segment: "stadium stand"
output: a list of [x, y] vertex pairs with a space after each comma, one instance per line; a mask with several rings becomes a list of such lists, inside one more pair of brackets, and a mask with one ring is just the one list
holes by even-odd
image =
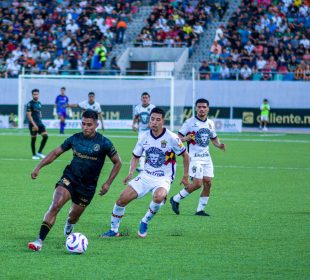
[[108, 56], [114, 45], [123, 43], [128, 23], [132, 21], [139, 8], [139, 1], [132, 1], [128, 0], [120, 1], [14, 1], [0, 1], [0, 77], [17, 77], [23, 66], [27, 73], [61, 74], [86, 74], [94, 70], [99, 70], [103, 68]]
[[16, 78], [24, 67], [26, 73], [43, 74], [114, 74], [119, 72], [116, 60], [129, 46], [150, 47], [188, 47], [190, 57], [182, 72], [184, 78], [190, 78], [192, 67], [196, 68], [198, 79], [277, 80], [309, 80], [309, 25], [309, 1], [293, 0], [238, 0], [234, 1], [222, 0], [201, 0], [197, 1], [161, 0], [138, 1], [130, 0], [115, 1], [111, 0], [75, 1], [14, 1], [0, 1], [0, 77]]
[[[208, 57], [206, 56], [198, 69], [200, 79], [226, 79], [255, 80], [309, 80], [309, 29], [310, 25], [309, 14], [309, 1], [277, 0], [273, 1], [269, 0], [243, 0], [239, 8], [233, 14], [225, 27], [222, 25], [217, 29], [213, 44], [210, 49]], [[207, 60], [209, 62], [208, 69], [204, 68]], [[209, 75], [205, 75], [207, 70], [210, 71]]]

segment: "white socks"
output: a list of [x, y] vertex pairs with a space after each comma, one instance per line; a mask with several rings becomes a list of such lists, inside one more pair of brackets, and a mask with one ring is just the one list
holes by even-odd
[[198, 205], [197, 210], [197, 212], [202, 211], [204, 210], [206, 205], [207, 205], [209, 198], [210, 197], [201, 197], [200, 196]]
[[120, 225], [120, 222], [123, 216], [125, 211], [125, 207], [117, 206], [119, 205], [115, 204], [112, 212], [111, 221], [111, 230], [117, 233]]
[[189, 193], [183, 188], [180, 192], [173, 197], [173, 199], [174, 201], [179, 203], [181, 199], [183, 199], [187, 197], [190, 193]]
[[149, 206], [149, 208], [147, 212], [144, 217], [143, 216], [142, 222], [147, 223], [152, 219], [157, 212], [158, 212], [162, 205], [161, 203], [156, 203], [152, 201], [151, 202]]

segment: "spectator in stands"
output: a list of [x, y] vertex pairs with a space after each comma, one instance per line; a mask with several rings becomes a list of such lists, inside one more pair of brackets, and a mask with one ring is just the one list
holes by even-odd
[[127, 23], [122, 19], [120, 19], [117, 24], [116, 31], [116, 43], [118, 44], [122, 44], [123, 42], [124, 37], [126, 29], [127, 29]]
[[244, 64], [240, 71], [240, 78], [243, 80], [250, 80], [252, 75], [252, 70], [249, 68], [247, 64]]
[[98, 42], [97, 47], [95, 49], [95, 53], [97, 56], [97, 58], [101, 65], [101, 67], [104, 67], [105, 66], [107, 51], [105, 47], [103, 46], [102, 42]]
[[199, 76], [200, 80], [208, 80], [210, 79], [211, 71], [210, 67], [209, 66], [207, 61], [203, 61], [199, 69]]
[[229, 79], [230, 77], [230, 71], [226, 64], [227, 63], [222, 63], [220, 69], [220, 79], [225, 80], [225, 79]]

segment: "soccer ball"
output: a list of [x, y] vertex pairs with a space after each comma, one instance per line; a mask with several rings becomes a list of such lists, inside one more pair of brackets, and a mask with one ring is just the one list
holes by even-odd
[[85, 235], [84, 235], [80, 233], [71, 233], [67, 238], [66, 242], [66, 246], [67, 250], [71, 253], [75, 253], [80, 254], [84, 253], [87, 249], [88, 245], [88, 241]]

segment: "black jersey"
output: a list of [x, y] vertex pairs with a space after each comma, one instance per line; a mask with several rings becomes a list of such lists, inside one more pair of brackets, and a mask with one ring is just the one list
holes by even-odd
[[42, 108], [41, 102], [32, 100], [28, 102], [26, 106], [26, 110], [27, 112], [31, 112], [31, 116], [32, 116], [34, 122], [38, 125], [42, 124], [41, 112], [41, 108]]
[[61, 146], [63, 150], [68, 151], [66, 150], [73, 149], [73, 158], [70, 164], [65, 168], [63, 176], [84, 189], [83, 191], [95, 191], [102, 167], [103, 167], [105, 161], [106, 155], [111, 159], [117, 152], [114, 147], [110, 140], [98, 133], [92, 138], [86, 138], [81, 131], [73, 135], [65, 140]]

